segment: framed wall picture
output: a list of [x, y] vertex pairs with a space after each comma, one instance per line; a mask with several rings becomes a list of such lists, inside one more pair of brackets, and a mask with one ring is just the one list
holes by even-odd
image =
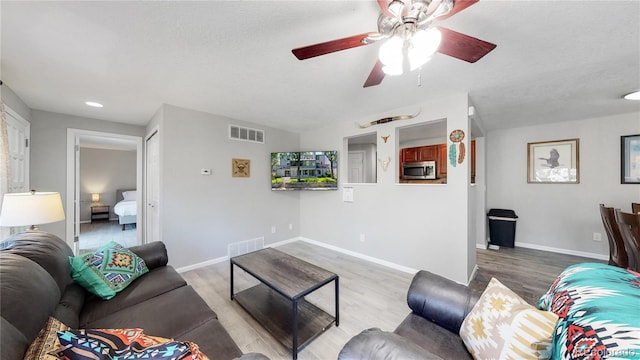
[[232, 159], [232, 177], [250, 177], [250, 160], [248, 159]]
[[621, 184], [640, 184], [640, 134], [635, 135], [621, 136]]
[[528, 183], [560, 183], [579, 184], [579, 139], [568, 139], [566, 140], [560, 140], [528, 143], [528, 173]]

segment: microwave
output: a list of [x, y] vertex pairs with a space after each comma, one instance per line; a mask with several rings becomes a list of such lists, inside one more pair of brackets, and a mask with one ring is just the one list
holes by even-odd
[[422, 161], [418, 162], [402, 162], [402, 179], [436, 179], [436, 161]]

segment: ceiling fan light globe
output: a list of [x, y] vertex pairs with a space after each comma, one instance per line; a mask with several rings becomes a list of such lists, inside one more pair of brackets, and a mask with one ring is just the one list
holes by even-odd
[[381, 45], [379, 49], [379, 58], [382, 63], [387, 66], [402, 66], [404, 41], [401, 37], [394, 36], [390, 38]]
[[396, 65], [392, 66], [386, 65], [382, 67], [382, 71], [387, 75], [393, 76], [402, 75], [403, 73], [402, 64], [398, 65]]
[[441, 32], [436, 28], [429, 28], [431, 29], [417, 31], [411, 39], [407, 52], [410, 68], [412, 70], [416, 69], [430, 60], [434, 53], [438, 50], [442, 37]]

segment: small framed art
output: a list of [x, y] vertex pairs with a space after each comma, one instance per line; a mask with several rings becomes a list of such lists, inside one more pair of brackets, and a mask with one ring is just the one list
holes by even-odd
[[250, 160], [248, 159], [232, 159], [232, 177], [250, 177]]
[[528, 165], [527, 178], [528, 183], [558, 183], [579, 184], [579, 139], [568, 139], [566, 140], [560, 140], [528, 143]]
[[635, 135], [621, 136], [621, 184], [640, 184], [640, 134]]

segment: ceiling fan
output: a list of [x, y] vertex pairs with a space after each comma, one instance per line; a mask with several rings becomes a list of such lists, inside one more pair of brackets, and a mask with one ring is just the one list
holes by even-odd
[[474, 63], [494, 49], [497, 45], [439, 26], [432, 26], [433, 20], [444, 20], [454, 15], [479, 1], [480, 0], [377, 0], [381, 10], [378, 20], [378, 32], [371, 32], [293, 49], [293, 53], [299, 60], [303, 60], [344, 50], [383, 41], [379, 53], [379, 57], [363, 86], [367, 87], [379, 85], [386, 75], [400, 75], [407, 64], [411, 70], [417, 69], [429, 60], [435, 52], [441, 53], [467, 62]]

